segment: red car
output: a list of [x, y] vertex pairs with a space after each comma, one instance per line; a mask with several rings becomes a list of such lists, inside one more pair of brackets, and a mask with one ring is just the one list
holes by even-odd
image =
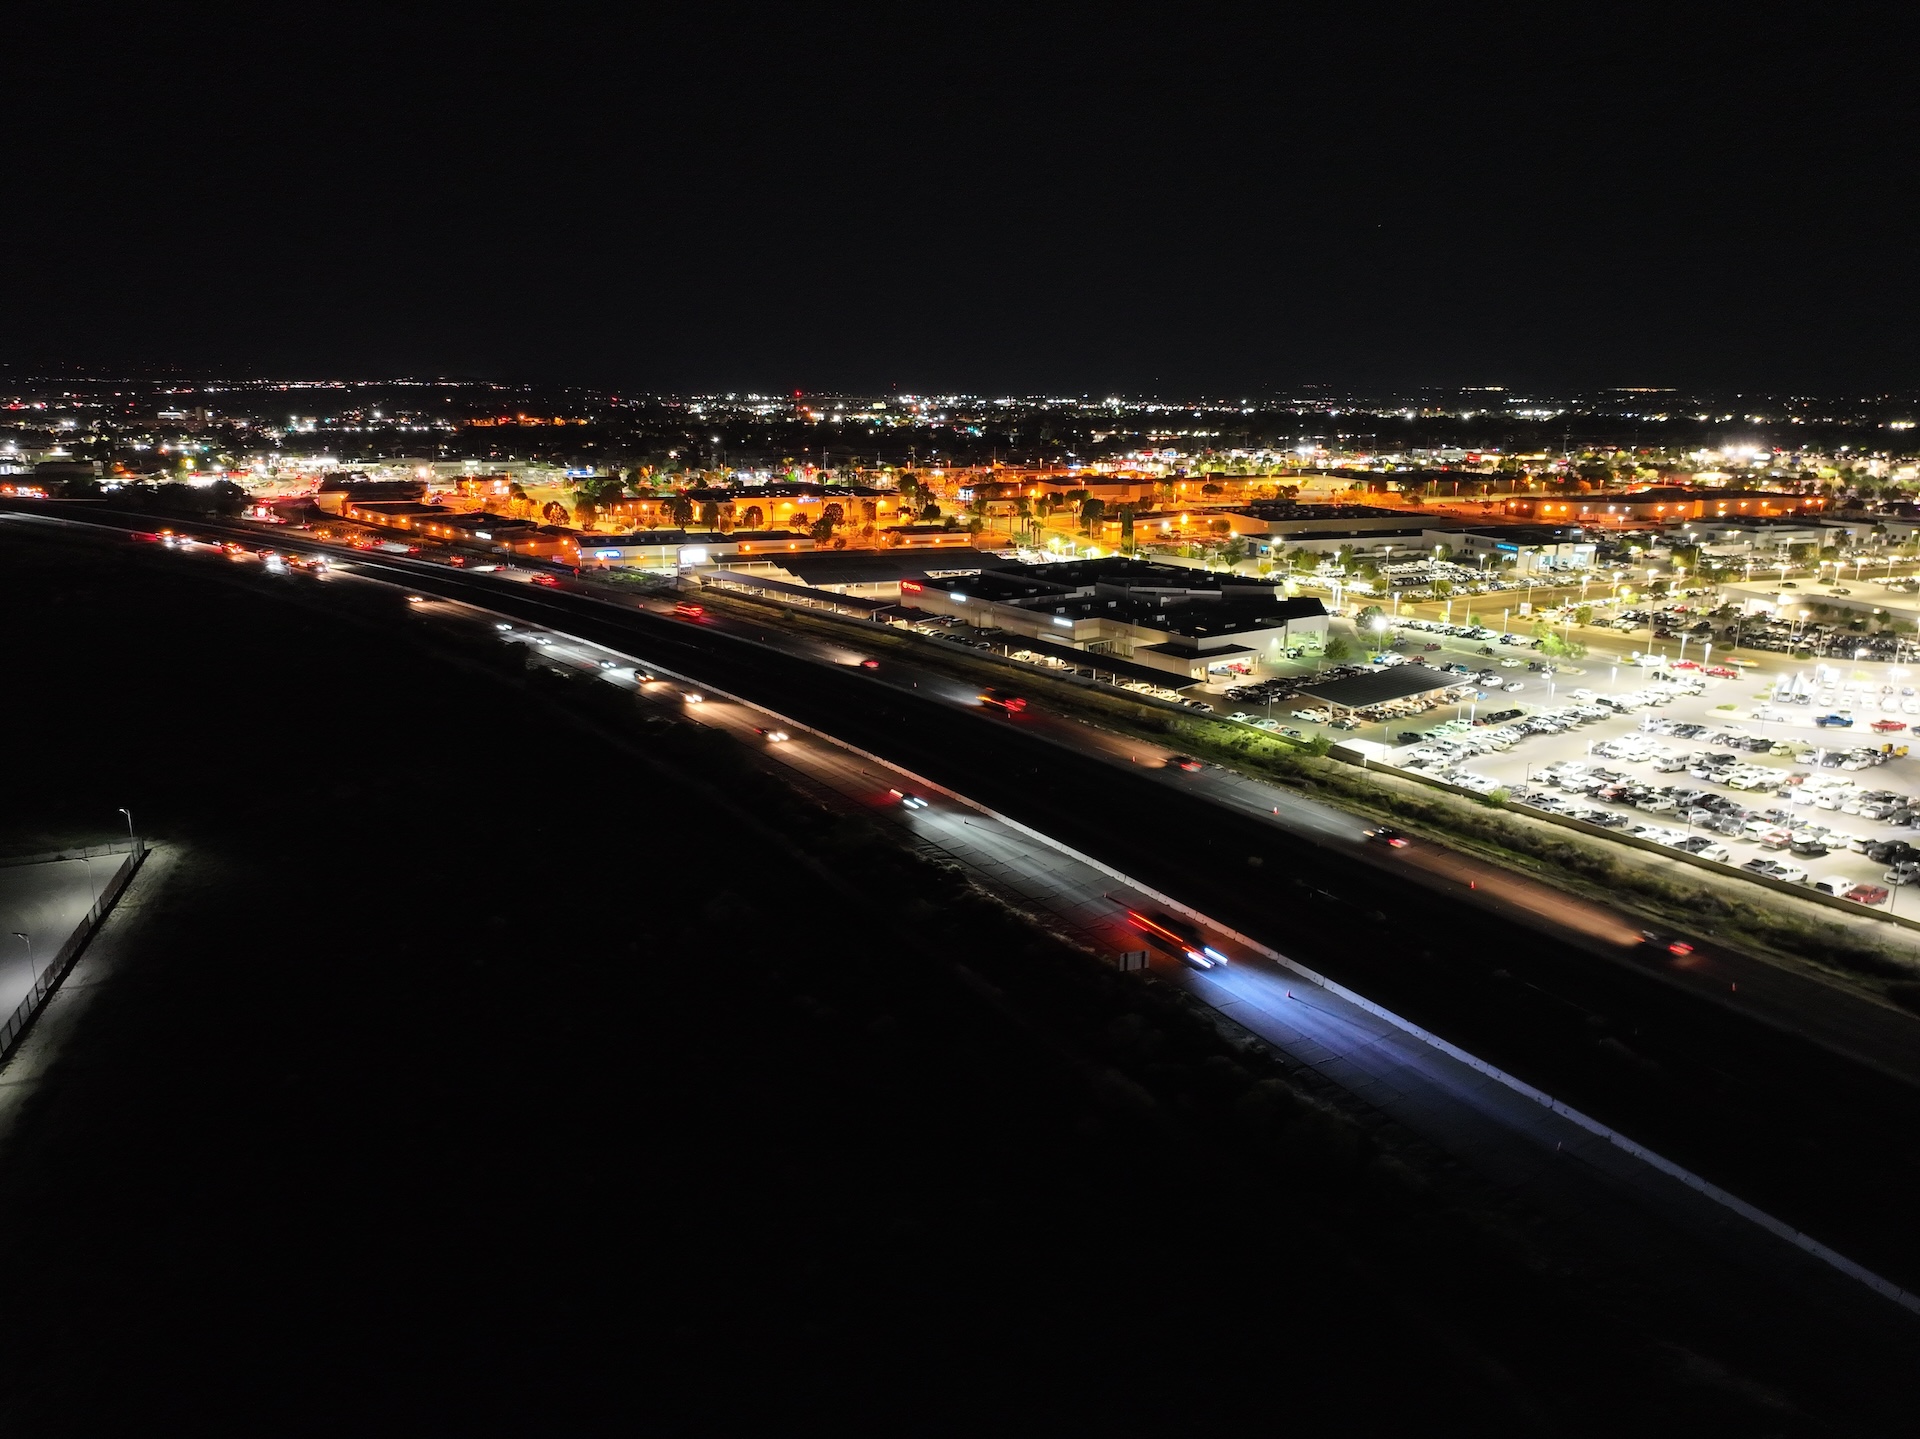
[[1739, 671], [1723, 666], [1715, 666], [1706, 669], [1704, 672], [1707, 676], [1724, 679], [1739, 678]]
[[549, 574], [535, 574], [530, 582], [543, 587], [557, 587], [559, 583], [557, 577]]
[[1699, 664], [1693, 661], [1680, 660], [1671, 664], [1669, 667], [1675, 670], [1695, 670], [1700, 668]]
[[1866, 905], [1878, 905], [1886, 902], [1889, 896], [1889, 890], [1881, 885], [1861, 884], [1848, 891], [1843, 897], [1849, 900]]
[[1184, 771], [1191, 772], [1199, 771], [1202, 767], [1201, 761], [1186, 755], [1172, 755], [1166, 762], [1168, 766], [1176, 767]]
[[1887, 734], [1900, 732], [1906, 730], [1908, 726], [1903, 722], [1884, 719], [1873, 721], [1869, 727], [1878, 733]]

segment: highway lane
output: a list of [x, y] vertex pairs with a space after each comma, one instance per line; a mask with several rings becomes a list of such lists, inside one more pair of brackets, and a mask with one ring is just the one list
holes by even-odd
[[1154, 803], [1139, 789], [1147, 778], [1000, 720], [990, 724], [852, 666], [819, 666], [720, 633], [550, 592], [476, 583], [473, 576], [380, 561], [355, 566], [417, 588], [442, 590], [742, 688], [989, 802], [1256, 935], [1607, 1120], [1884, 1268], [1914, 1265], [1899, 1197], [1915, 1178], [1909, 1160], [1884, 1142], [1912, 1101], [1796, 1045], [1754, 1035], [1749, 1023], [1622, 980], [1619, 966], [1583, 965], [1573, 946], [1552, 945], [1442, 893], [1411, 894], [1320, 843], [1168, 785]]
[[[1028, 822], [1194, 903], [1248, 933], [1275, 930], [1278, 946], [1492, 1059], [1745, 1193], [1764, 1189], [1790, 1220], [1835, 1239], [1866, 1231], [1885, 1259], [1910, 1259], [1894, 1196], [1914, 1178], [1904, 1156], [1886, 1151], [1879, 1127], [1888, 1095], [1789, 1047], [1755, 1046], [1737, 1016], [1712, 1016], [1621, 991], [1616, 970], [1577, 970], [1566, 946], [1549, 950], [1489, 914], [1476, 926], [1447, 895], [1432, 893], [1410, 911], [1403, 890], [1364, 873], [1320, 844], [1302, 845], [1267, 821], [1249, 838], [1205, 798], [1167, 788], [1162, 804], [1142, 810], [1136, 796], [1094, 815], [1067, 797], [1111, 787], [1102, 761], [1070, 753], [1014, 724], [980, 720], [888, 686], [856, 667], [783, 666], [779, 654], [757, 650], [754, 664], [724, 653], [717, 631], [656, 619], [641, 636], [583, 610], [571, 613], [545, 594], [540, 616], [608, 645], [760, 691], [776, 708], [900, 758], [1005, 810], [1028, 809]], [[1292, 889], [1245, 885], [1238, 855], [1265, 847], [1268, 875], [1292, 876]], [[1150, 839], [1155, 827], [1204, 837], [1175, 857]], [[816, 692], [823, 677], [862, 696], [851, 710]], [[1781, 1165], [1791, 1174], [1831, 1176], [1837, 1186], [1780, 1184]]]
[[[1692, 1190], [1384, 1020], [1304, 981], [1266, 957], [1216, 934], [1210, 940], [1232, 956], [1227, 967], [1197, 974], [1156, 953], [1153, 969], [1227, 1014], [1297, 1063], [1455, 1157], [1503, 1193], [1552, 1218], [1557, 1241], [1585, 1256], [1606, 1255], [1609, 1269], [1630, 1272], [1643, 1292], [1659, 1292], [1675, 1331], [1724, 1332], [1770, 1315], [1755, 1344], [1802, 1344], [1873, 1318], [1876, 1303], [1855, 1285], [1765, 1232], [1739, 1222]], [[710, 695], [697, 707], [684, 703], [685, 686], [669, 682], [633, 687], [658, 712], [730, 732], [758, 751], [767, 766], [796, 772], [812, 790], [838, 793], [849, 808], [895, 826], [909, 842], [969, 869], [979, 882], [1103, 950], [1145, 947], [1123, 918], [1128, 904], [1143, 908], [1155, 902], [1008, 824], [937, 797], [926, 810], [903, 810], [891, 797], [918, 781], [800, 732], [781, 742], [766, 737], [779, 723], [758, 710]], [[562, 641], [537, 647], [547, 662], [628, 684], [629, 671], [604, 669], [618, 652]]]
[[[1277, 824], [1397, 879], [1413, 881], [1529, 925], [1557, 941], [1574, 943], [1663, 983], [1676, 985], [1766, 1023], [1800, 1034], [1908, 1082], [1920, 1084], [1920, 1018], [1860, 992], [1717, 944], [1699, 930], [1688, 934], [1694, 952], [1680, 957], [1641, 942], [1642, 923], [1613, 909], [1443, 846], [1423, 844], [1385, 854], [1362, 839], [1368, 822], [1290, 789], [1214, 766], [1192, 775], [1168, 765], [1173, 751], [1033, 707], [1014, 721], [1075, 750], [1105, 755], [1249, 814], [1267, 813]], [[889, 654], [873, 676], [882, 683], [978, 711], [979, 688]], [[865, 655], [853, 645], [835, 646], [734, 616], [710, 615], [705, 622], [719, 630], [845, 665], [858, 663]], [[1634, 852], [1634, 857], [1682, 882], [1699, 874], [1677, 858]], [[1819, 912], [1816, 917], [1883, 935], [1886, 926], [1870, 917]], [[671, 614], [670, 600], [646, 606], [658, 614]]]

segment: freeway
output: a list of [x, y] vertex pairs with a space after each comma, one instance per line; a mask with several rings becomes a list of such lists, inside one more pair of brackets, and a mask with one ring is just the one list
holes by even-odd
[[[1114, 761], [1085, 739], [1069, 745], [1023, 720], [989, 719], [949, 691], [921, 693], [918, 679], [865, 669], [850, 645], [840, 663], [821, 663], [726, 628], [404, 561], [354, 558], [354, 571], [571, 635], [736, 693], [945, 785], [1291, 956], [1610, 1124], [1911, 1287], [1920, 1266], [1904, 1200], [1919, 1172], [1900, 1139], [1920, 1114], [1920, 1095], [1903, 1085], [1633, 969], [1582, 944], [1550, 936], [1449, 883], [1414, 884], [1357, 858], [1355, 820], [1326, 809], [1297, 832], [1271, 813], [1225, 805], [1182, 772]], [[1212, 995], [1251, 1014], [1275, 1003], [1268, 992]], [[1024, 862], [1009, 848], [999, 863], [1016, 871]]]
[[[1551, 1219], [1555, 1242], [1584, 1263], [1598, 1261], [1654, 1303], [1677, 1342], [1740, 1334], [1739, 1353], [1766, 1372], [1786, 1372], [1811, 1348], [1849, 1334], [1848, 1360], [1829, 1377], [1841, 1404], [1859, 1399], [1904, 1327], [1880, 1328], [1884, 1316], [1866, 1292], [1761, 1229], [1735, 1222], [1702, 1195], [1338, 995], [1314, 987], [1258, 951], [1214, 933], [1208, 938], [1230, 957], [1226, 966], [1197, 973], [1159, 956], [1155, 968], [1363, 1105], [1444, 1149], [1507, 1198]], [[699, 705], [688, 703], [689, 685], [662, 677], [649, 646], [643, 654], [529, 627], [511, 635], [535, 649], [541, 662], [631, 689], [656, 712], [727, 731], [815, 793], [896, 829], [907, 843], [967, 868], [981, 883], [1102, 950], [1141, 947], [1141, 937], [1124, 919], [1128, 908], [1147, 910], [1154, 901], [1087, 863], [995, 816], [935, 797], [925, 809], [903, 808], [896, 796], [918, 790], [918, 779], [779, 723], [777, 718], [703, 688]], [[491, 625], [497, 612], [436, 602], [423, 613]]]

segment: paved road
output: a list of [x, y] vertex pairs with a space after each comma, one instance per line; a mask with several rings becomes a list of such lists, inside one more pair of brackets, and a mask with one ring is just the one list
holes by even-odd
[[[1893, 1310], [1848, 1279], [1586, 1130], [1259, 953], [1214, 932], [1209, 938], [1231, 961], [1223, 968], [1199, 974], [1156, 953], [1152, 968], [1246, 1027], [1297, 1064], [1470, 1168], [1499, 1193], [1551, 1218], [1556, 1241], [1662, 1299], [1677, 1335], [1695, 1326], [1721, 1333], [1767, 1315], [1755, 1345], [1811, 1346], [1842, 1331], [1892, 1320]], [[778, 725], [763, 712], [704, 691], [704, 703], [686, 704], [687, 685], [666, 681], [643, 686], [602, 661], [633, 658], [618, 650], [560, 640], [536, 646], [549, 662], [628, 686], [662, 712], [729, 731], [814, 789], [900, 830], [909, 843], [963, 866], [1006, 898], [1108, 952], [1144, 947], [1125, 910], [1158, 903], [1108, 874], [990, 815], [935, 795], [925, 810], [903, 810], [893, 791], [927, 792], [914, 778], [795, 730], [782, 742], [761, 733]]]
[[[1359, 868], [1355, 820], [1314, 806], [1281, 816], [1225, 806], [1199, 789], [1216, 776], [1181, 777], [1096, 753], [1116, 738], [1084, 729], [1064, 743], [1033, 725], [959, 715], [954, 685], [923, 695], [911, 673], [866, 672], [849, 649], [840, 665], [799, 664], [775, 647], [741, 650], [716, 626], [695, 627], [574, 599], [388, 561], [355, 561], [363, 576], [476, 599], [521, 621], [539, 618], [620, 650], [747, 687], [927, 773], [938, 773], [1046, 830], [1274, 944], [1587, 1109], [1837, 1242], [1870, 1263], [1915, 1269], [1903, 1197], [1916, 1179], [1906, 1148], [1885, 1142], [1915, 1099], [1785, 1040], [1767, 1040], [1746, 1020], [1703, 1008], [1666, 986], [1648, 986], [1617, 954], [1598, 965], [1588, 944], [1551, 942], [1538, 914], [1512, 916], [1438, 880], [1414, 892], [1377, 867]], [[997, 857], [1011, 871], [1031, 862], [1010, 841]], [[1141, 784], [1166, 786], [1156, 803]]]

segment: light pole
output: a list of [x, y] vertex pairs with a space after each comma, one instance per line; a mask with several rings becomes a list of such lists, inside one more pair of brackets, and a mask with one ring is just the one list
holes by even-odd
[[37, 969], [34, 962], [31, 938], [26, 932], [12, 932], [14, 936], [23, 940], [27, 947], [27, 952], [32, 980], [32, 987], [37, 989]]
[[129, 854], [133, 853], [135, 844], [133, 826], [130, 810], [121, 806], [117, 811], [126, 816], [129, 839]]

